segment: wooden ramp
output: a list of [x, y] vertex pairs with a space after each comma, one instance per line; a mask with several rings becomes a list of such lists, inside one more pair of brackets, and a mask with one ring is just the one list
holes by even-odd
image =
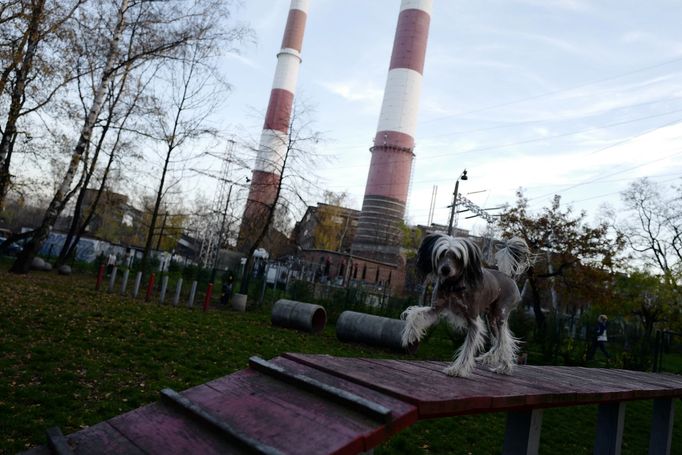
[[48, 430], [49, 445], [29, 450], [30, 454], [68, 453], [83, 454], [174, 454], [178, 453], [223, 454], [235, 453], [350, 454], [368, 451], [419, 419], [478, 413], [509, 411], [505, 440], [500, 442], [504, 453], [537, 453], [543, 408], [572, 406], [591, 403], [599, 404], [598, 426], [595, 453], [618, 453], [622, 436], [625, 401], [652, 398], [654, 403], [650, 453], [669, 453], [673, 418], [673, 398], [682, 397], [682, 376], [611, 369], [593, 369], [569, 367], [519, 366], [513, 376], [500, 376], [478, 367], [471, 378], [452, 378], [443, 374], [444, 362], [362, 359], [319, 355], [285, 354], [270, 361], [252, 357], [249, 368], [179, 393], [166, 389], [161, 392], [161, 400], [64, 437], [57, 428]]

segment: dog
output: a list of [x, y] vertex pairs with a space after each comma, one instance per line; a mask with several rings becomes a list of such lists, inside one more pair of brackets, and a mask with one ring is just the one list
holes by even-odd
[[[466, 377], [470, 375], [477, 361], [499, 374], [512, 374], [520, 343], [510, 331], [508, 325], [509, 314], [521, 300], [520, 292], [514, 280], [530, 266], [531, 254], [526, 242], [517, 237], [498, 243], [500, 249], [495, 255], [497, 269], [483, 267], [480, 248], [472, 240], [439, 234], [429, 234], [423, 240], [418, 250], [417, 261], [418, 272], [425, 277], [425, 290], [429, 283], [433, 285], [430, 306], [424, 306], [426, 290], [422, 295], [421, 306], [409, 306], [400, 316], [406, 323], [402, 335], [402, 345], [406, 346], [419, 341], [442, 316], [456, 330], [466, 330], [465, 340], [455, 354], [454, 360], [443, 372], [450, 376]], [[481, 356], [476, 357], [485, 347], [486, 325], [483, 319], [486, 315], [491, 335], [491, 348]]]

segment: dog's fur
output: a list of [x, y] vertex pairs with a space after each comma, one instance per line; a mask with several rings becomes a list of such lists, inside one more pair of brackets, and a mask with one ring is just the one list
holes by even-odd
[[[424, 305], [426, 288], [429, 283], [433, 285], [430, 306], [413, 306], [406, 309], [400, 317], [407, 322], [401, 338], [404, 347], [419, 341], [440, 317], [446, 319], [455, 330], [466, 330], [465, 340], [456, 353], [454, 361], [444, 371], [447, 375], [465, 377], [470, 375], [477, 361], [490, 367], [495, 373], [511, 374], [517, 357], [518, 341], [508, 328], [508, 316], [520, 300], [520, 292], [513, 278], [517, 277], [527, 269], [530, 259], [529, 248], [523, 240], [515, 237], [500, 244], [501, 249], [495, 254], [497, 269], [483, 267], [480, 248], [469, 239], [452, 237], [439, 234], [430, 234], [424, 238], [418, 250], [417, 270], [426, 277], [421, 305]], [[485, 347], [486, 327], [484, 320], [486, 316], [491, 334], [491, 349], [480, 357], [475, 357]]]

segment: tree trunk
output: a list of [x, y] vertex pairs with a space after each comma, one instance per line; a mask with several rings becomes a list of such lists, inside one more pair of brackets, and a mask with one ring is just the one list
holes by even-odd
[[114, 34], [112, 38], [109, 54], [91, 105], [80, 134], [77, 144], [73, 150], [68, 169], [45, 214], [42, 223], [36, 230], [35, 234], [20, 253], [10, 269], [10, 273], [24, 274], [28, 273], [33, 259], [37, 254], [68, 200], [68, 192], [77, 172], [83, 155], [89, 146], [92, 132], [103, 105], [107, 85], [114, 73], [113, 68], [118, 56], [118, 45], [125, 27], [124, 14], [128, 6], [128, 0], [123, 0], [118, 13], [118, 20]]
[[537, 280], [534, 273], [534, 267], [530, 267], [527, 272], [529, 283], [531, 288], [531, 292], [533, 304], [533, 309], [536, 322], [536, 326], [538, 330], [538, 332], [541, 336], [545, 333], [546, 325], [546, 317], [542, 311], [541, 300], [539, 292], [537, 285]]
[[4, 202], [11, 183], [10, 166], [13, 149], [17, 134], [17, 123], [26, 98], [25, 93], [26, 83], [39, 42], [39, 27], [44, 17], [44, 10], [45, 0], [37, 0], [31, 11], [31, 17], [26, 34], [28, 38], [26, 42], [26, 51], [23, 57], [21, 66], [16, 73], [16, 79], [13, 84], [11, 99], [6, 122], [0, 141], [0, 213], [4, 207]]

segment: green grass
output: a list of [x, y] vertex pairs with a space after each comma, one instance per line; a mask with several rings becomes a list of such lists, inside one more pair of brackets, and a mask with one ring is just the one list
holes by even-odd
[[[57, 425], [67, 434], [156, 400], [160, 389], [166, 387], [182, 390], [246, 367], [249, 356], [256, 355], [268, 359], [287, 351], [365, 357], [404, 357], [383, 350], [337, 342], [332, 325], [321, 334], [313, 335], [271, 327], [268, 307], [245, 313], [213, 309], [206, 314], [199, 309], [145, 303], [94, 290], [94, 278], [90, 276], [61, 277], [54, 274], [36, 273], [26, 276], [15, 276], [0, 270], [0, 453], [14, 453], [45, 442], [45, 428]], [[376, 454], [434, 453], [463, 454], [499, 453], [503, 437], [505, 414], [484, 414], [420, 422], [397, 436], [377, 450]], [[591, 453], [596, 411], [594, 406], [545, 410], [540, 453], [571, 454]], [[623, 454], [646, 453], [651, 404], [647, 402], [628, 403]], [[445, 328], [440, 325], [422, 346], [416, 358], [446, 360], [452, 355], [453, 345]], [[676, 422], [673, 444], [682, 445], [682, 426]]]

